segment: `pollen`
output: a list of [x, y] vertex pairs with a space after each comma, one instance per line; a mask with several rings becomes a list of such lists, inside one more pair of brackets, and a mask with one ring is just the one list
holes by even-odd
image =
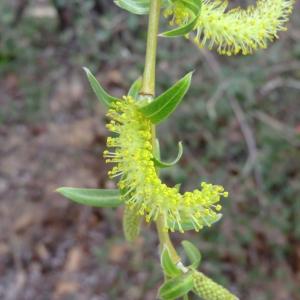
[[107, 127], [111, 131], [116, 134], [112, 137], [108, 137], [107, 142], [107, 147], [113, 149], [104, 151], [104, 156], [108, 162], [116, 164], [109, 172], [110, 178], [120, 177], [118, 184], [124, 202], [139, 215], [144, 215], [147, 222], [154, 221], [160, 216], [164, 217], [165, 230], [169, 230], [174, 231], [176, 227], [182, 232], [183, 230], [182, 225], [183, 221], [188, 219], [192, 222], [194, 229], [198, 231], [205, 226], [209, 226], [207, 220], [213, 218], [217, 219], [222, 206], [218, 204], [222, 197], [227, 197], [228, 193], [224, 191], [222, 186], [202, 182], [199, 189], [181, 194], [177, 187], [169, 187], [161, 181], [156, 172], [153, 155], [152, 136], [152, 123], [139, 111], [137, 102], [130, 97], [124, 97], [123, 99], [115, 102], [107, 113], [111, 120]]
[[[278, 31], [286, 31], [285, 23], [286, 24], [293, 9], [294, 0], [258, 0], [255, 6], [250, 6], [245, 9], [240, 8], [228, 9], [228, 1], [221, 1], [203, 0], [200, 15], [194, 29], [194, 37], [192, 40], [201, 48], [206, 47], [209, 49], [216, 49], [219, 54], [229, 56], [239, 54], [248, 55], [259, 49], [267, 48], [268, 42], [273, 42], [278, 36]], [[165, 17], [172, 16], [171, 25], [184, 25], [194, 17], [188, 8], [184, 7], [181, 1], [177, 0], [169, 7], [165, 10]]]

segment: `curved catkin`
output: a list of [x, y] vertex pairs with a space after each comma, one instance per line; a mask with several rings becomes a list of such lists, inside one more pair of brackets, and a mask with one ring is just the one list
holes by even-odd
[[169, 187], [163, 183], [157, 175], [153, 159], [152, 132], [152, 123], [139, 111], [137, 102], [130, 97], [124, 97], [123, 99], [114, 103], [107, 115], [111, 120], [107, 127], [111, 131], [116, 135], [107, 139], [107, 146], [113, 150], [107, 150], [103, 153], [107, 161], [116, 164], [109, 173], [111, 178], [120, 177], [118, 184], [119, 189], [123, 191], [122, 198], [128, 207], [134, 210], [137, 214], [145, 216], [146, 221], [157, 220], [158, 216], [163, 216], [165, 230], [178, 228], [183, 232], [182, 223], [187, 219], [192, 223], [195, 230], [199, 231], [205, 225], [210, 225], [209, 220], [218, 219], [218, 213], [221, 209], [221, 205], [217, 204], [222, 196], [227, 197], [228, 193], [224, 191], [223, 187], [206, 183], [201, 183], [201, 189], [180, 194], [177, 187]]
[[193, 278], [194, 292], [204, 300], [238, 300], [238, 298], [220, 285], [216, 283], [202, 273], [200, 272], [195, 271], [193, 274]]
[[135, 210], [127, 206], [125, 206], [123, 218], [123, 230], [125, 237], [127, 241], [132, 242], [138, 237], [140, 233], [141, 218], [142, 217], [137, 214]]
[[[210, 49], [216, 48], [220, 54], [228, 55], [243, 54], [243, 55], [252, 54], [255, 50], [267, 47], [268, 42], [271, 42], [278, 37], [278, 32], [287, 30], [285, 25], [293, 9], [294, 0], [258, 0], [255, 6], [250, 6], [246, 9], [238, 8], [228, 10], [228, 1], [222, 1], [203, 0], [200, 17], [194, 29], [195, 33], [193, 40], [200, 47], [206, 47]], [[183, 14], [182, 9], [177, 9], [181, 1], [176, 1], [172, 7], [167, 9], [166, 16], [174, 14], [171, 23], [186, 23], [192, 17], [191, 13], [187, 17], [187, 13]]]

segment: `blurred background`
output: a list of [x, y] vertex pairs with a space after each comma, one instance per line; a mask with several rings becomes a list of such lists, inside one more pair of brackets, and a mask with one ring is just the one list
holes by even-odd
[[[121, 210], [105, 210], [83, 207], [70, 203], [54, 192], [58, 186], [91, 187], [114, 187], [115, 183], [108, 180], [102, 155], [107, 137], [105, 111], [93, 95], [81, 67], [88, 66], [113, 95], [121, 96], [142, 72], [145, 48], [146, 18], [127, 14], [108, 0], [0, 0], [0, 300], [37, 300], [60, 299], [89, 300], [154, 300], [162, 278], [158, 255], [157, 239], [154, 227], [146, 227], [135, 245], [128, 245], [122, 236]], [[199, 233], [188, 232], [184, 237], [194, 242], [202, 252], [203, 260], [201, 270], [236, 293], [242, 300], [300, 300], [300, 25], [300, 6], [298, 2], [287, 32], [280, 34], [280, 39], [267, 50], [248, 57], [221, 57], [212, 52], [198, 49], [184, 39], [160, 39], [158, 62], [158, 94], [190, 70], [195, 70], [193, 85], [184, 102], [170, 120], [158, 128], [164, 159], [176, 156], [177, 141], [182, 140], [185, 148], [184, 156], [178, 165], [163, 172], [163, 180], [169, 184], [182, 183], [183, 190], [193, 189], [203, 180], [224, 185], [230, 193], [230, 198], [224, 201], [224, 217], [218, 224]], [[179, 247], [183, 236], [175, 233], [174, 242]]]

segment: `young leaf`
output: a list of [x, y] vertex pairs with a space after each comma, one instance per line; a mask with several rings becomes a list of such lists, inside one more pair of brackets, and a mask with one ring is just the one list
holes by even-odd
[[105, 189], [88, 189], [80, 188], [62, 187], [56, 190], [56, 191], [70, 200], [83, 205], [95, 207], [101, 207], [105, 208], [112, 207], [117, 207], [123, 203], [120, 198], [120, 194], [119, 190]]
[[196, 25], [201, 12], [202, 2], [202, 0], [180, 0], [183, 5], [193, 13], [194, 17], [191, 21], [175, 29], [169, 31], [163, 32], [165, 33], [160, 34], [160, 36], [167, 37], [175, 37], [182, 36], [186, 35], [192, 31]]
[[142, 218], [135, 209], [126, 206], [124, 211], [123, 220], [123, 230], [125, 237], [127, 241], [131, 242], [135, 241], [138, 237], [140, 233], [141, 225]]
[[198, 20], [198, 17], [195, 17], [192, 21], [184, 25], [172, 30], [166, 31], [160, 34], [159, 35], [159, 36], [166, 37], [177, 37], [186, 35], [192, 31], [196, 25]]
[[[128, 12], [139, 15], [144, 15], [149, 13], [150, 4], [150, 0], [114, 0], [114, 3], [121, 8], [128, 11]], [[163, 0], [162, 3], [162, 7], [165, 7], [169, 2], [169, 0]]]
[[184, 275], [177, 277], [176, 277], [165, 282], [161, 287], [159, 291], [159, 295], [160, 299], [165, 300], [171, 300], [179, 298], [187, 294], [188, 292], [192, 290], [193, 286], [193, 281], [192, 274], [186, 274], [188, 275]]
[[109, 107], [113, 102], [118, 100], [118, 99], [108, 94], [103, 88], [98, 81], [90, 71], [88, 68], [85, 67], [83, 68], [86, 73], [88, 79], [91, 86], [99, 101], [106, 106]]
[[154, 154], [154, 162], [157, 167], [162, 168], [167, 168], [173, 166], [177, 163], [178, 163], [181, 158], [183, 154], [183, 147], [182, 142], [179, 142], [178, 145], [178, 152], [177, 156], [173, 161], [169, 162], [163, 162], [158, 156], [157, 158]]
[[114, 3], [121, 8], [126, 10], [134, 14], [143, 15], [148, 14], [150, 5], [150, 0], [115, 0]]
[[[195, 230], [195, 228], [192, 221], [188, 220], [182, 220], [181, 225], [181, 226], [184, 231]], [[174, 231], [179, 231], [179, 232], [181, 231], [177, 224], [178, 223], [173, 222], [169, 222], [169, 227], [174, 228]]]
[[184, 5], [184, 6], [192, 11], [196, 16], [199, 15], [199, 14], [201, 10], [202, 4], [202, 0], [180, 0]]
[[161, 156], [160, 143], [158, 139], [156, 139], [155, 142], [154, 155], [155, 157], [160, 159]]
[[181, 101], [188, 90], [190, 86], [193, 72], [190, 72], [165, 92], [161, 95], [156, 98], [150, 103], [140, 107], [140, 111], [155, 124], [157, 124], [163, 121], [168, 118], [170, 114], [174, 111]]
[[134, 99], [137, 100], [139, 95], [140, 90], [142, 86], [142, 77], [139, 77], [132, 85], [130, 88], [129, 93], [128, 91], [128, 96], [130, 96]]
[[201, 254], [197, 247], [196, 247], [190, 242], [185, 240], [185, 241], [182, 242], [183, 247], [187, 256], [192, 264], [191, 266], [196, 269], [197, 268], [199, 267], [201, 260]]
[[[209, 227], [217, 222], [221, 219], [223, 215], [219, 213], [214, 217], [203, 217], [203, 219], [205, 223], [205, 225]], [[181, 224], [182, 228], [184, 231], [195, 230], [195, 227], [193, 223], [190, 219], [186, 218], [182, 218], [182, 222]], [[174, 223], [174, 224], [170, 222], [170, 225], [169, 225], [172, 229], [173, 227], [175, 231], [180, 231], [180, 229], [177, 224], [178, 223]]]
[[221, 219], [223, 215], [220, 213], [215, 216], [211, 216], [211, 217], [209, 216], [203, 217], [203, 219], [206, 225], [207, 226], [209, 227], [217, 222]]
[[161, 255], [161, 264], [164, 272], [167, 276], [171, 277], [175, 277], [180, 275], [181, 273], [180, 271], [173, 262], [171, 258], [168, 250], [167, 247], [164, 247], [164, 248]]

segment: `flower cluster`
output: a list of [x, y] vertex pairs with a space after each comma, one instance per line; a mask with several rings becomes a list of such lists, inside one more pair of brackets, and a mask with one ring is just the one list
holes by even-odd
[[193, 277], [194, 290], [197, 295], [199, 295], [202, 299], [209, 300], [238, 300], [238, 298], [220, 285], [216, 283], [202, 273], [195, 271], [194, 270]]
[[[244, 55], [251, 54], [256, 50], [262, 48], [266, 48], [268, 41], [272, 41], [278, 37], [278, 31], [285, 31], [286, 29], [284, 25], [288, 20], [293, 8], [294, 0], [258, 0], [256, 6], [251, 6], [245, 9], [237, 8], [228, 10], [228, 1], [223, 1], [203, 0], [201, 11], [198, 21], [194, 29], [195, 31], [194, 42], [200, 47], [208, 47], [208, 49], [216, 48], [220, 54], [229, 55], [234, 55], [241, 53]], [[182, 0], [176, 0], [166, 11], [165, 16], [173, 15], [176, 24], [186, 24], [187, 20], [191, 18], [191, 13], [188, 8], [183, 8]]]
[[218, 212], [222, 207], [218, 203], [222, 196], [227, 197], [228, 193], [224, 191], [223, 187], [206, 183], [201, 183], [201, 189], [180, 194], [177, 187], [169, 187], [163, 183], [157, 175], [153, 158], [152, 133], [152, 123], [139, 111], [137, 102], [130, 97], [124, 97], [123, 100], [116, 101], [112, 106], [107, 115], [112, 119], [106, 127], [117, 136], [107, 138], [107, 146], [114, 150], [103, 152], [107, 162], [116, 164], [109, 173], [111, 178], [120, 176], [120, 180], [117, 185], [121, 191], [122, 197], [127, 206], [132, 209], [138, 214], [146, 216], [146, 221], [157, 220], [158, 216], [163, 216], [164, 222], [164, 228], [172, 230], [178, 229], [183, 232], [182, 224], [188, 219], [193, 225], [194, 229], [198, 231], [206, 225], [210, 226], [209, 220], [218, 219]]

